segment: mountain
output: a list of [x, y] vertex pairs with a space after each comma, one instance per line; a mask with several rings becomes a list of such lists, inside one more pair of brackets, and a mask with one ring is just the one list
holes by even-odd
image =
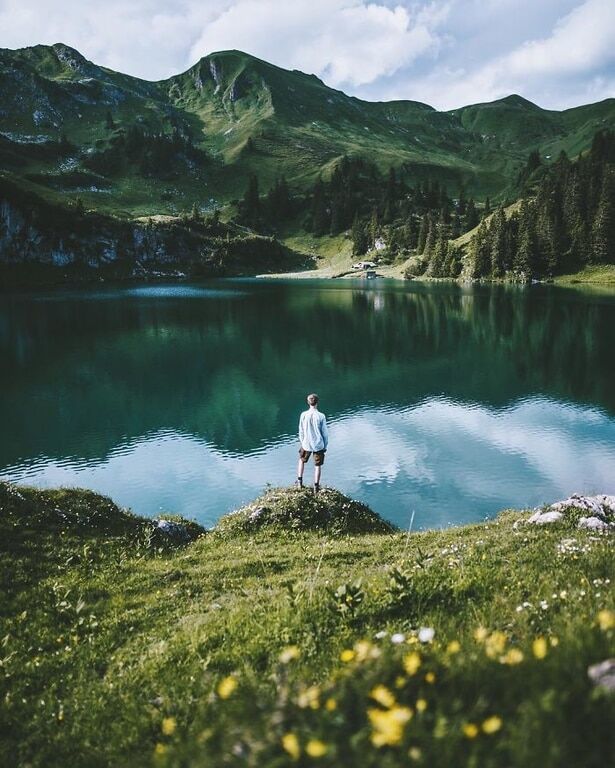
[[203, 58], [186, 72], [159, 82], [145, 81], [96, 65], [68, 46], [60, 43], [17, 50], [0, 49], [0, 165], [4, 177], [29, 188], [51, 202], [79, 199], [86, 208], [126, 218], [157, 214], [176, 214], [190, 209], [195, 202], [204, 211], [242, 196], [250, 174], [256, 173], [264, 191], [282, 174], [295, 192], [309, 189], [320, 175], [327, 180], [343, 155], [368, 158], [384, 172], [391, 166], [401, 169], [409, 182], [435, 178], [454, 195], [462, 184], [473, 197], [505, 198], [512, 188], [531, 151], [537, 149], [544, 159], [555, 158], [563, 148], [573, 156], [590, 146], [594, 131], [615, 125], [615, 99], [560, 112], [544, 110], [519, 96], [443, 112], [416, 101], [366, 102], [330, 88], [313, 75], [283, 69], [238, 51], [222, 51]]

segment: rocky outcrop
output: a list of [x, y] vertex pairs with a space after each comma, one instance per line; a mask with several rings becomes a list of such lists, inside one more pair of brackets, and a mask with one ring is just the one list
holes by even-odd
[[395, 527], [365, 505], [350, 498], [332, 488], [324, 488], [317, 494], [306, 488], [275, 488], [268, 491], [252, 503], [221, 518], [215, 529], [220, 534], [233, 534], [268, 529], [281, 529], [287, 532], [293, 531], [324, 530], [332, 534], [388, 533], [395, 531]]
[[133, 221], [122, 220], [73, 207], [53, 205], [25, 192], [0, 177], [0, 270], [5, 286], [26, 282], [33, 271], [44, 269], [56, 280], [96, 277], [127, 278], [235, 275], [284, 270], [293, 264], [288, 250], [273, 238], [251, 235], [232, 236], [221, 224], [212, 229], [203, 222], [169, 218]]
[[537, 509], [527, 521], [529, 524], [542, 525], [563, 522], [574, 524], [578, 528], [598, 531], [615, 530], [615, 496], [609, 495], [601, 495], [589, 496], [574, 494], [568, 498]]

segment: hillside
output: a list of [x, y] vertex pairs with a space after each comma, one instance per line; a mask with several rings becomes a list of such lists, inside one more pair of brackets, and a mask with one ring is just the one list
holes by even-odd
[[314, 76], [282, 69], [238, 51], [226, 51], [208, 55], [184, 73], [161, 82], [148, 82], [97, 66], [63, 43], [15, 50], [0, 49], [0, 164], [14, 179], [30, 181], [47, 200], [81, 199], [85, 207], [122, 217], [187, 212], [195, 202], [205, 211], [242, 195], [249, 175], [256, 172], [264, 191], [282, 174], [295, 192], [307, 189], [321, 173], [326, 179], [342, 155], [369, 158], [383, 171], [394, 165], [413, 184], [429, 178], [442, 182], [455, 195], [462, 182], [469, 193], [478, 198], [503, 196], [516, 179], [530, 151], [537, 148], [544, 157], [555, 156], [564, 148], [572, 157], [588, 146], [596, 129], [615, 125], [615, 99], [562, 112], [546, 111], [517, 96], [442, 113], [422, 103], [407, 101], [368, 103], [330, 88]]
[[390, 768], [413, 765], [531, 768], [596, 767], [608, 764], [613, 745], [614, 698], [605, 660], [615, 654], [615, 601], [612, 585], [612, 534], [577, 529], [578, 516], [568, 509], [559, 524], [528, 525], [526, 512], [508, 512], [491, 521], [461, 528], [411, 534], [395, 531], [365, 507], [328, 488], [315, 498], [310, 491], [275, 489], [207, 532], [193, 524], [166, 525], [166, 531], [87, 490], [40, 491], [0, 483], [0, 672], [0, 759], [4, 765], [84, 768], [114, 766], [341, 766]]

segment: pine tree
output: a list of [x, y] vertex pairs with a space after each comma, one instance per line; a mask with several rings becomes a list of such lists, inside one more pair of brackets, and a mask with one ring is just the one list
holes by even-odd
[[369, 246], [367, 233], [366, 233], [365, 228], [359, 217], [358, 212], [354, 219], [351, 232], [353, 247], [353, 254], [356, 256], [364, 255], [367, 251]]
[[318, 236], [323, 235], [328, 231], [330, 226], [329, 215], [326, 202], [324, 185], [320, 177], [314, 186], [312, 198], [312, 210], [311, 214], [312, 226], [312, 231]]
[[429, 224], [428, 215], [424, 214], [421, 218], [417, 242], [416, 250], [418, 255], [424, 254], [426, 242]]
[[432, 258], [435, 247], [437, 234], [436, 229], [436, 224], [432, 214], [428, 214], [427, 225], [427, 233], [423, 253], [428, 259]]
[[193, 222], [198, 222], [202, 220], [200, 209], [197, 203], [194, 202], [191, 210], [190, 219]]
[[370, 247], [373, 246], [380, 233], [380, 223], [377, 208], [373, 207], [368, 233]]
[[538, 255], [538, 244], [532, 212], [530, 205], [525, 200], [521, 206], [519, 222], [519, 241], [514, 263], [515, 268], [523, 279], [528, 280], [535, 276], [537, 271]]
[[260, 201], [258, 179], [255, 174], [251, 174], [249, 178], [245, 194], [243, 200], [243, 215], [245, 220], [249, 226], [254, 227], [258, 224], [260, 217]]
[[474, 200], [471, 198], [468, 202], [466, 207], [465, 222], [465, 231], [469, 231], [478, 225], [480, 219]]
[[474, 279], [482, 278], [488, 276], [490, 271], [490, 252], [486, 224], [482, 221], [471, 241], [471, 245], [470, 249], [472, 269], [471, 274]]
[[615, 259], [615, 170], [609, 169], [605, 174], [603, 180], [599, 202], [592, 228], [592, 261], [596, 263], [612, 263]]
[[490, 264], [491, 272], [491, 276], [495, 278], [502, 278], [507, 267], [506, 262], [506, 217], [503, 209], [500, 205], [492, 219], [489, 231]]

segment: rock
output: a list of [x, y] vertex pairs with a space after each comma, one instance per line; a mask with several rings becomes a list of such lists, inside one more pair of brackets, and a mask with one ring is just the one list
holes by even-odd
[[611, 528], [610, 524], [604, 520], [598, 517], [594, 516], [580, 518], [577, 526], [579, 529], [600, 530], [607, 530]]
[[177, 541], [188, 541], [191, 537], [186, 527], [179, 523], [163, 519], [154, 520], [155, 527], [158, 532], [161, 533], [170, 539]]
[[599, 687], [609, 692], [615, 692], [615, 658], [611, 658], [595, 664], [588, 668], [588, 675], [594, 686]]
[[573, 494], [568, 498], [550, 505], [546, 509], [550, 511], [563, 511], [571, 509], [587, 512], [588, 516], [597, 517], [606, 520], [610, 517], [615, 517], [615, 496], [605, 495], [601, 495], [587, 496], [579, 494]]
[[258, 521], [261, 516], [266, 512], [266, 507], [260, 506], [250, 513], [248, 518], [250, 522], [254, 522]]
[[563, 519], [563, 513], [558, 511], [537, 511], [528, 519], [528, 523], [541, 525], [555, 523]]
[[[570, 523], [576, 523], [578, 528], [599, 531], [607, 530], [615, 526], [615, 496], [603, 495], [586, 496], [579, 494], [574, 494], [567, 498], [544, 507], [536, 509], [527, 522], [535, 524], [544, 524], [556, 522], [568, 518]], [[580, 513], [585, 513], [578, 520], [576, 516]]]

